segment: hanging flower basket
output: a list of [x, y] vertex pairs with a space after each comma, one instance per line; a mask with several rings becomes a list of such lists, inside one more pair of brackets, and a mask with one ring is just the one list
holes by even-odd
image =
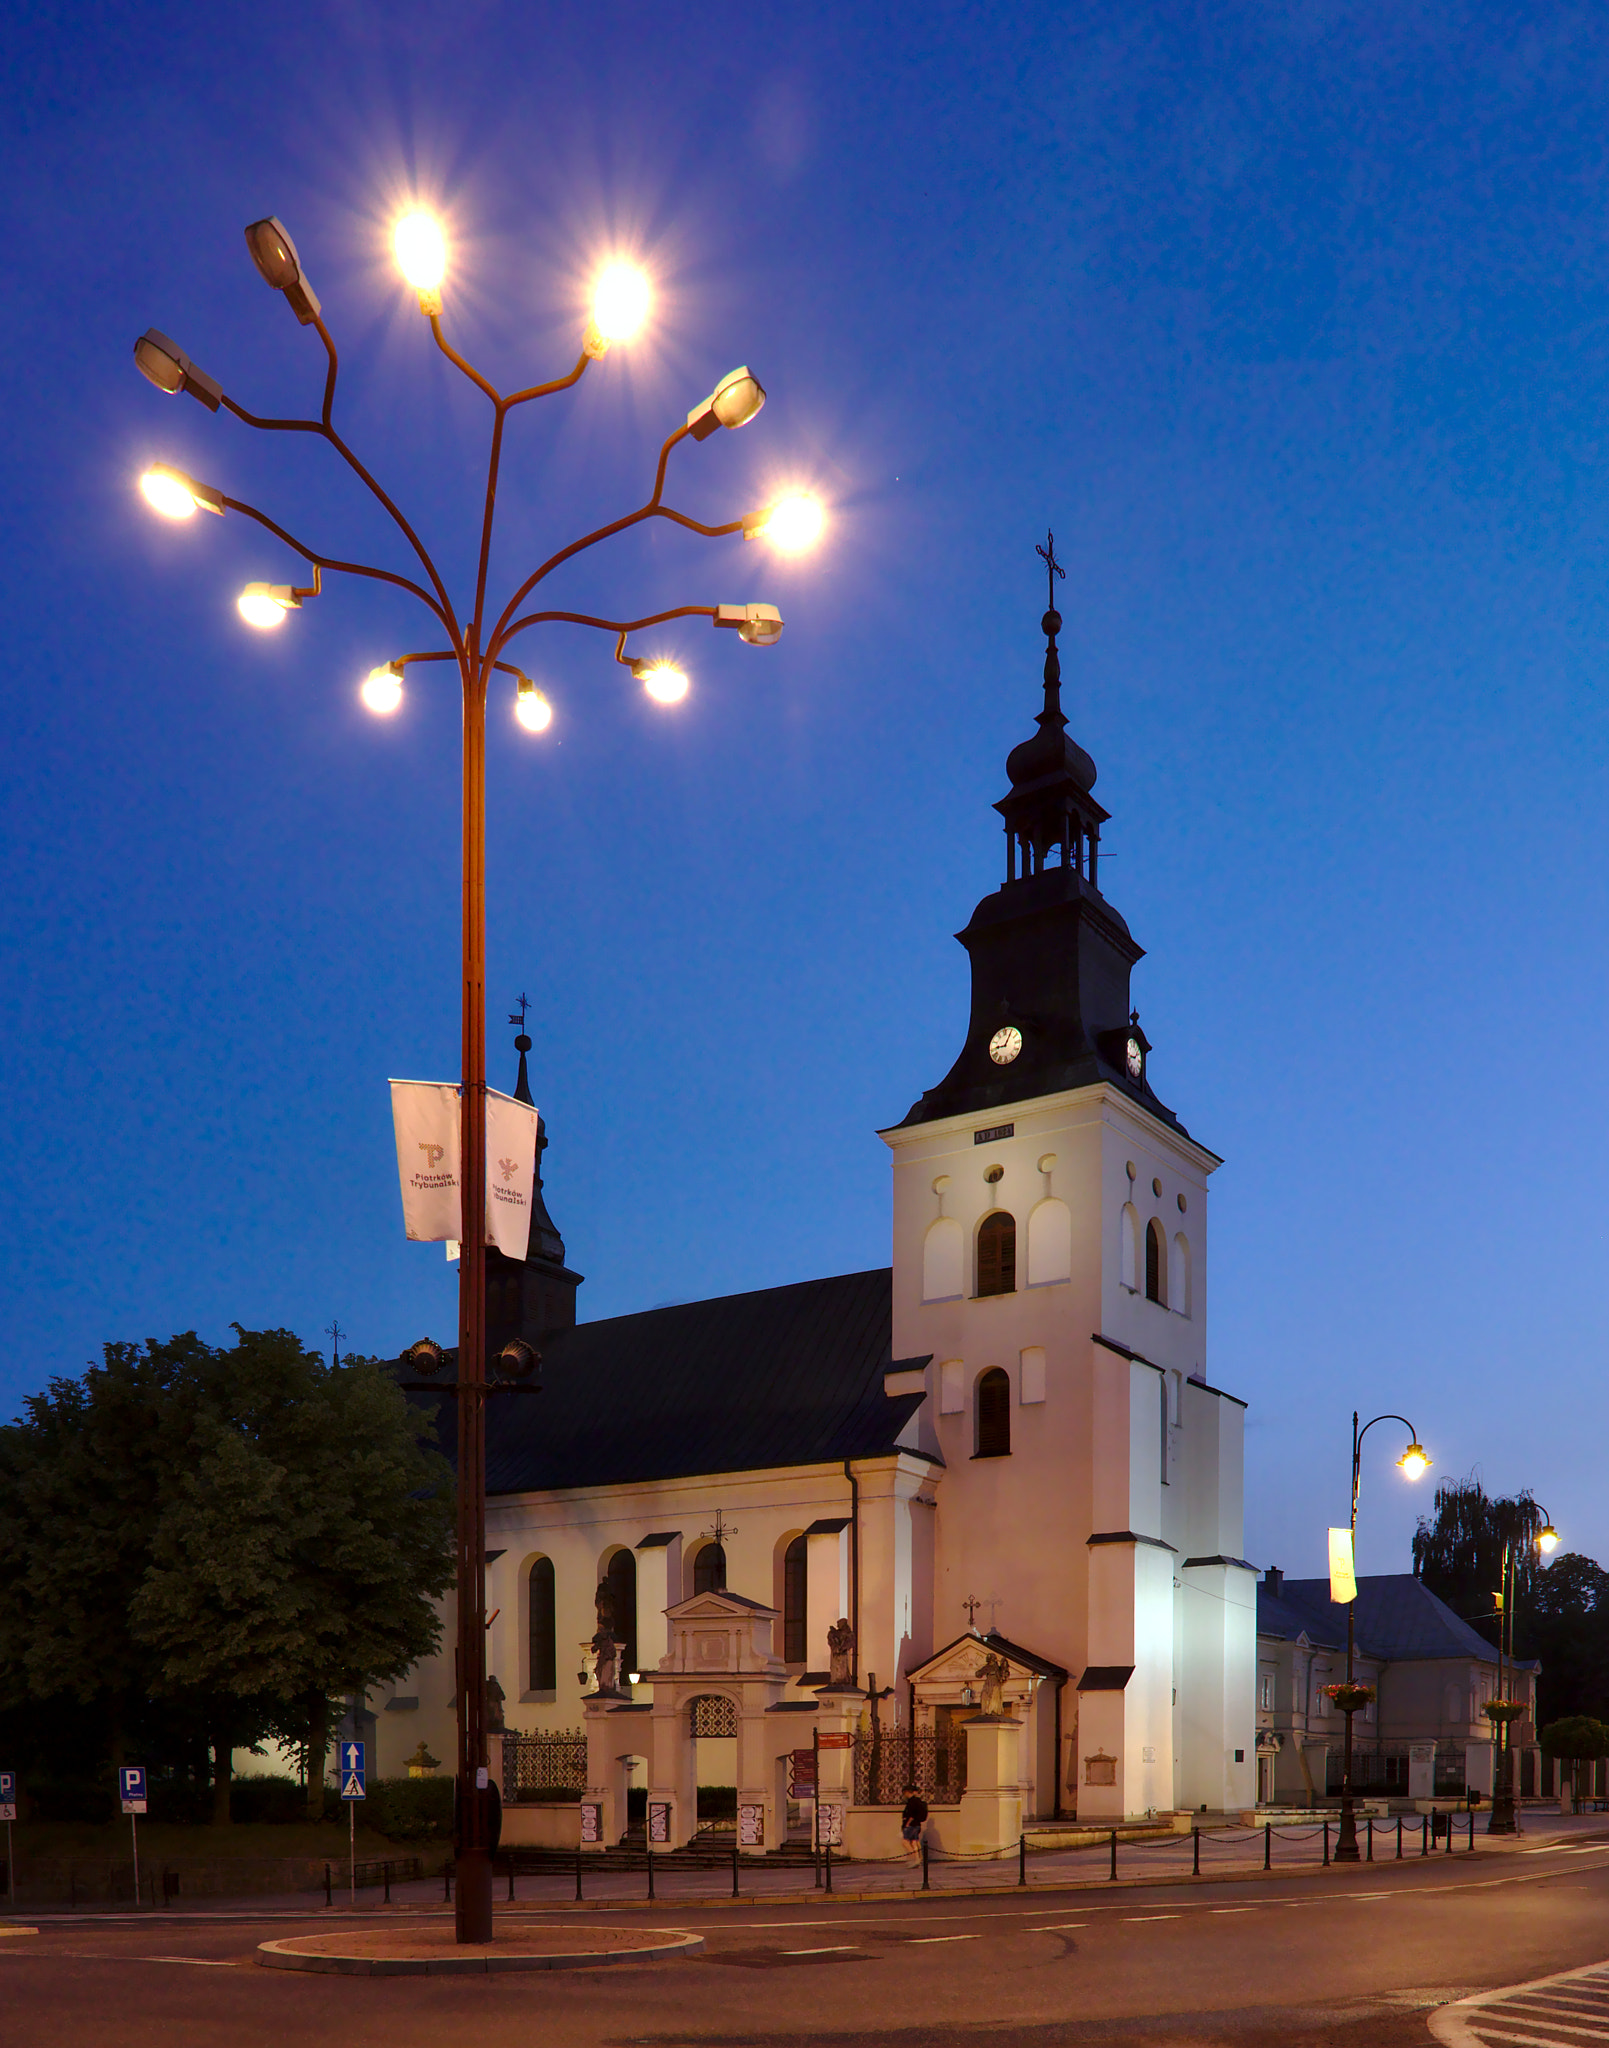
[[1493, 1699], [1484, 1703], [1481, 1712], [1496, 1724], [1508, 1724], [1523, 1718], [1529, 1710], [1528, 1703], [1514, 1700]]
[[1374, 1687], [1358, 1683], [1341, 1682], [1324, 1686], [1320, 1689], [1341, 1712], [1349, 1716], [1365, 1707], [1375, 1699], [1376, 1692]]

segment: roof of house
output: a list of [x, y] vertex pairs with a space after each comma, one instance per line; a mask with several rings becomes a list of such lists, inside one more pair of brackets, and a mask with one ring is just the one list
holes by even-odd
[[[649, 1310], [549, 1333], [543, 1338], [539, 1393], [494, 1393], [487, 1403], [487, 1488], [489, 1494], [595, 1487], [739, 1470], [833, 1462], [888, 1454], [922, 1398], [920, 1392], [889, 1396], [882, 1377], [892, 1366], [892, 1275], [884, 1268]], [[411, 1399], [436, 1406], [441, 1446], [450, 1458], [456, 1450], [456, 1403], [416, 1392]]]
[[[1497, 1649], [1411, 1573], [1359, 1577], [1357, 1582], [1356, 1637], [1359, 1653], [1380, 1661], [1420, 1661], [1457, 1658], [1497, 1663]], [[1258, 1586], [1257, 1633], [1288, 1641], [1305, 1632], [1312, 1644], [1341, 1649], [1346, 1643], [1346, 1605], [1331, 1601], [1329, 1579], [1282, 1579], [1276, 1591], [1263, 1583]], [[1524, 1669], [1528, 1660], [1517, 1660]]]

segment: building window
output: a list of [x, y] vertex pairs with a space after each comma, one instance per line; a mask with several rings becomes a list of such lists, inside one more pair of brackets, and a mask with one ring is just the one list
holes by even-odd
[[1165, 1281], [1166, 1251], [1164, 1234], [1160, 1224], [1154, 1217], [1147, 1225], [1145, 1239], [1145, 1296], [1152, 1301], [1165, 1304]]
[[801, 1533], [789, 1543], [784, 1554], [783, 1581], [783, 1658], [790, 1663], [808, 1662], [807, 1637], [807, 1540]]
[[985, 1218], [978, 1232], [978, 1276], [977, 1293], [980, 1297], [1008, 1294], [1016, 1291], [1016, 1236], [1014, 1218], [1007, 1212], [997, 1211]]
[[696, 1555], [694, 1563], [693, 1590], [695, 1594], [724, 1591], [726, 1587], [727, 1558], [723, 1545], [718, 1542], [709, 1542]]
[[1265, 1670], [1259, 1674], [1259, 1709], [1266, 1712], [1273, 1711], [1275, 1703], [1275, 1672]]
[[1009, 1375], [1002, 1369], [994, 1368], [981, 1375], [977, 1388], [977, 1426], [976, 1455], [980, 1457], [1004, 1456], [1010, 1454], [1011, 1394]]
[[634, 1553], [628, 1549], [620, 1549], [609, 1559], [605, 1576], [612, 1598], [614, 1618], [613, 1630], [616, 1641], [622, 1645], [622, 1669], [627, 1674], [638, 1670], [636, 1566]]
[[552, 1560], [544, 1556], [534, 1559], [529, 1573], [528, 1590], [529, 1688], [534, 1692], [551, 1692], [556, 1690], [556, 1647], [555, 1572]]

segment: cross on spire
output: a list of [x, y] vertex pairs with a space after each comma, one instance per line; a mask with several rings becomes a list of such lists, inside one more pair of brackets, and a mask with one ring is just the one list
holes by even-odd
[[1047, 610], [1055, 611], [1055, 578], [1065, 578], [1065, 567], [1056, 560], [1054, 552], [1054, 534], [1047, 530], [1047, 543], [1043, 546], [1036, 546], [1036, 554], [1046, 563], [1047, 583]]
[[969, 1629], [975, 1629], [975, 1613], [977, 1608], [984, 1603], [975, 1596], [969, 1596], [960, 1603], [966, 1609], [968, 1616]]

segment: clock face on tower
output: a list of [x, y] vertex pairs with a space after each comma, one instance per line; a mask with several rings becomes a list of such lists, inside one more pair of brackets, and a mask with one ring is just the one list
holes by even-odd
[[1131, 1036], [1127, 1039], [1126, 1052], [1126, 1065], [1129, 1075], [1136, 1080], [1141, 1078], [1144, 1064], [1142, 1047], [1137, 1039]]
[[1015, 1026], [1007, 1025], [996, 1031], [989, 1043], [989, 1055], [996, 1064], [1004, 1066], [1015, 1060], [1022, 1050], [1023, 1041], [1021, 1031]]

